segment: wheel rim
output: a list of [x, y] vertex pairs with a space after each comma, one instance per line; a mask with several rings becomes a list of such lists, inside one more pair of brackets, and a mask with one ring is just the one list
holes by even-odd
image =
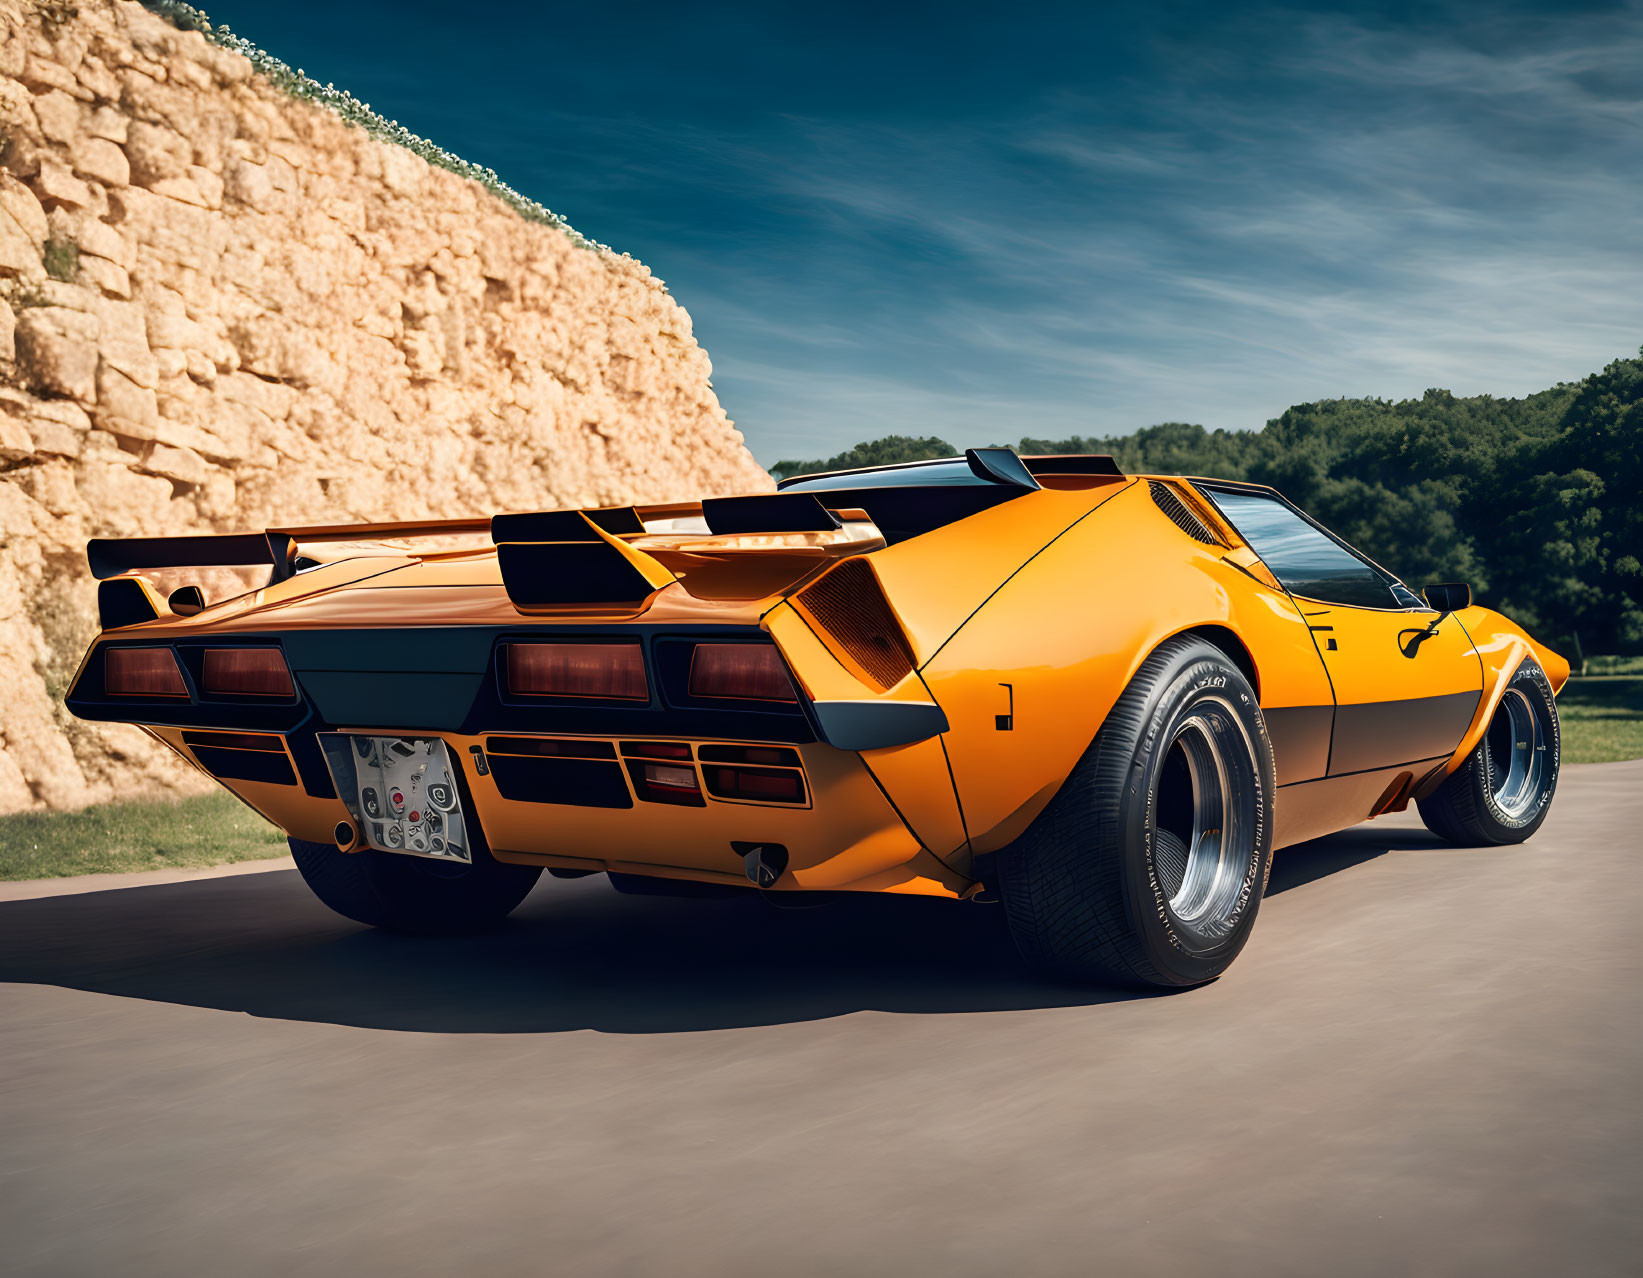
[[1232, 779], [1237, 769], [1227, 755], [1227, 742], [1244, 738], [1242, 727], [1230, 708], [1216, 704], [1199, 707], [1178, 725], [1164, 757], [1155, 809], [1154, 868], [1170, 914], [1187, 929], [1210, 939], [1225, 934], [1232, 926], [1242, 902], [1252, 854], [1253, 824], [1249, 811], [1254, 797]]
[[1546, 768], [1541, 725], [1532, 705], [1522, 691], [1514, 688], [1507, 691], [1493, 715], [1485, 737], [1488, 780], [1495, 804], [1508, 818], [1517, 819], [1529, 812], [1539, 798]]

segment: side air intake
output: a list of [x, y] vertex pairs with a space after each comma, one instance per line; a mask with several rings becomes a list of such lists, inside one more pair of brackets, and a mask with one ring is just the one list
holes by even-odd
[[847, 558], [797, 595], [796, 601], [876, 684], [887, 690], [915, 669], [911, 648], [879, 586], [875, 573], [864, 558]]
[[1184, 532], [1200, 542], [1211, 545], [1222, 545], [1222, 541], [1189, 509], [1171, 487], [1153, 479], [1149, 484], [1152, 498], [1161, 511]]

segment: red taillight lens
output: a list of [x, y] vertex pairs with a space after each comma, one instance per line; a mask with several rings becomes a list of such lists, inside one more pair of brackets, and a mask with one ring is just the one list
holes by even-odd
[[740, 644], [698, 644], [694, 650], [689, 681], [690, 695], [698, 697], [793, 702], [797, 700], [793, 685], [776, 647], [766, 644], [744, 643]]
[[507, 646], [507, 685], [512, 694], [578, 697], [599, 697], [646, 701], [649, 697], [641, 646], [636, 643], [581, 644], [555, 643], [551, 644], [511, 644]]
[[174, 656], [169, 648], [156, 647], [152, 648], [109, 648], [104, 653], [104, 687], [108, 694], [117, 696], [188, 697], [187, 689]]
[[227, 648], [204, 650], [201, 684], [204, 692], [221, 695], [289, 698], [295, 695], [293, 682], [288, 666], [279, 650], [271, 648]]
[[803, 803], [805, 799], [804, 781], [800, 773], [794, 772], [760, 769], [722, 767], [706, 767], [704, 771], [709, 792], [717, 797], [766, 802]]

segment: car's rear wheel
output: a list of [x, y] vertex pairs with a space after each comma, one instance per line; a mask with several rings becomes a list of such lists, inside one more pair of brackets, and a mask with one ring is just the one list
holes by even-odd
[[1424, 824], [1441, 837], [1460, 846], [1506, 845], [1526, 841], [1543, 823], [1556, 789], [1560, 758], [1560, 728], [1553, 691], [1539, 663], [1529, 658], [1520, 664], [1506, 688], [1478, 745], [1434, 793], [1416, 803]]
[[1026, 959], [1039, 969], [1069, 979], [1181, 987], [1218, 977], [1242, 949], [1257, 914], [1270, 863], [1273, 754], [1255, 692], [1228, 655], [1199, 638], [1181, 637], [1162, 644], [1142, 665], [1060, 791], [1020, 840], [998, 853], [1000, 890], [1013, 936]]
[[482, 930], [501, 921], [526, 897], [541, 873], [537, 867], [498, 863], [483, 846], [472, 847], [473, 860], [466, 864], [367, 849], [347, 854], [330, 845], [290, 838], [289, 843], [299, 871], [316, 896], [331, 909], [354, 921], [387, 930], [427, 935], [454, 935]]

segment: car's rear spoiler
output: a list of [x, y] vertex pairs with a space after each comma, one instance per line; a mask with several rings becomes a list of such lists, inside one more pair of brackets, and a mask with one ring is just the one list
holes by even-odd
[[405, 521], [362, 524], [324, 525], [277, 528], [264, 532], [121, 539], [95, 538], [87, 543], [87, 557], [93, 575], [100, 580], [137, 570], [188, 567], [235, 567], [271, 565], [275, 581], [290, 576], [298, 545], [304, 542], [379, 540], [486, 533], [491, 521], [480, 517], [449, 520]]
[[378, 541], [488, 533], [496, 547], [503, 583], [515, 605], [526, 609], [571, 604], [618, 605], [637, 601], [676, 578], [659, 560], [621, 539], [645, 532], [645, 519], [699, 514], [713, 536], [834, 532], [845, 519], [869, 518], [887, 544], [920, 535], [1041, 488], [1036, 475], [1121, 475], [1108, 456], [1019, 457], [1009, 448], [968, 449], [964, 457], [799, 477], [781, 482], [777, 493], [706, 499], [700, 502], [504, 514], [496, 517], [288, 527], [257, 533], [90, 540], [86, 555], [93, 575], [105, 583], [99, 595], [106, 624], [130, 625], [158, 614], [149, 591], [137, 583], [106, 580], [146, 569], [270, 566], [270, 584], [288, 579], [297, 569], [300, 545], [318, 542]]

